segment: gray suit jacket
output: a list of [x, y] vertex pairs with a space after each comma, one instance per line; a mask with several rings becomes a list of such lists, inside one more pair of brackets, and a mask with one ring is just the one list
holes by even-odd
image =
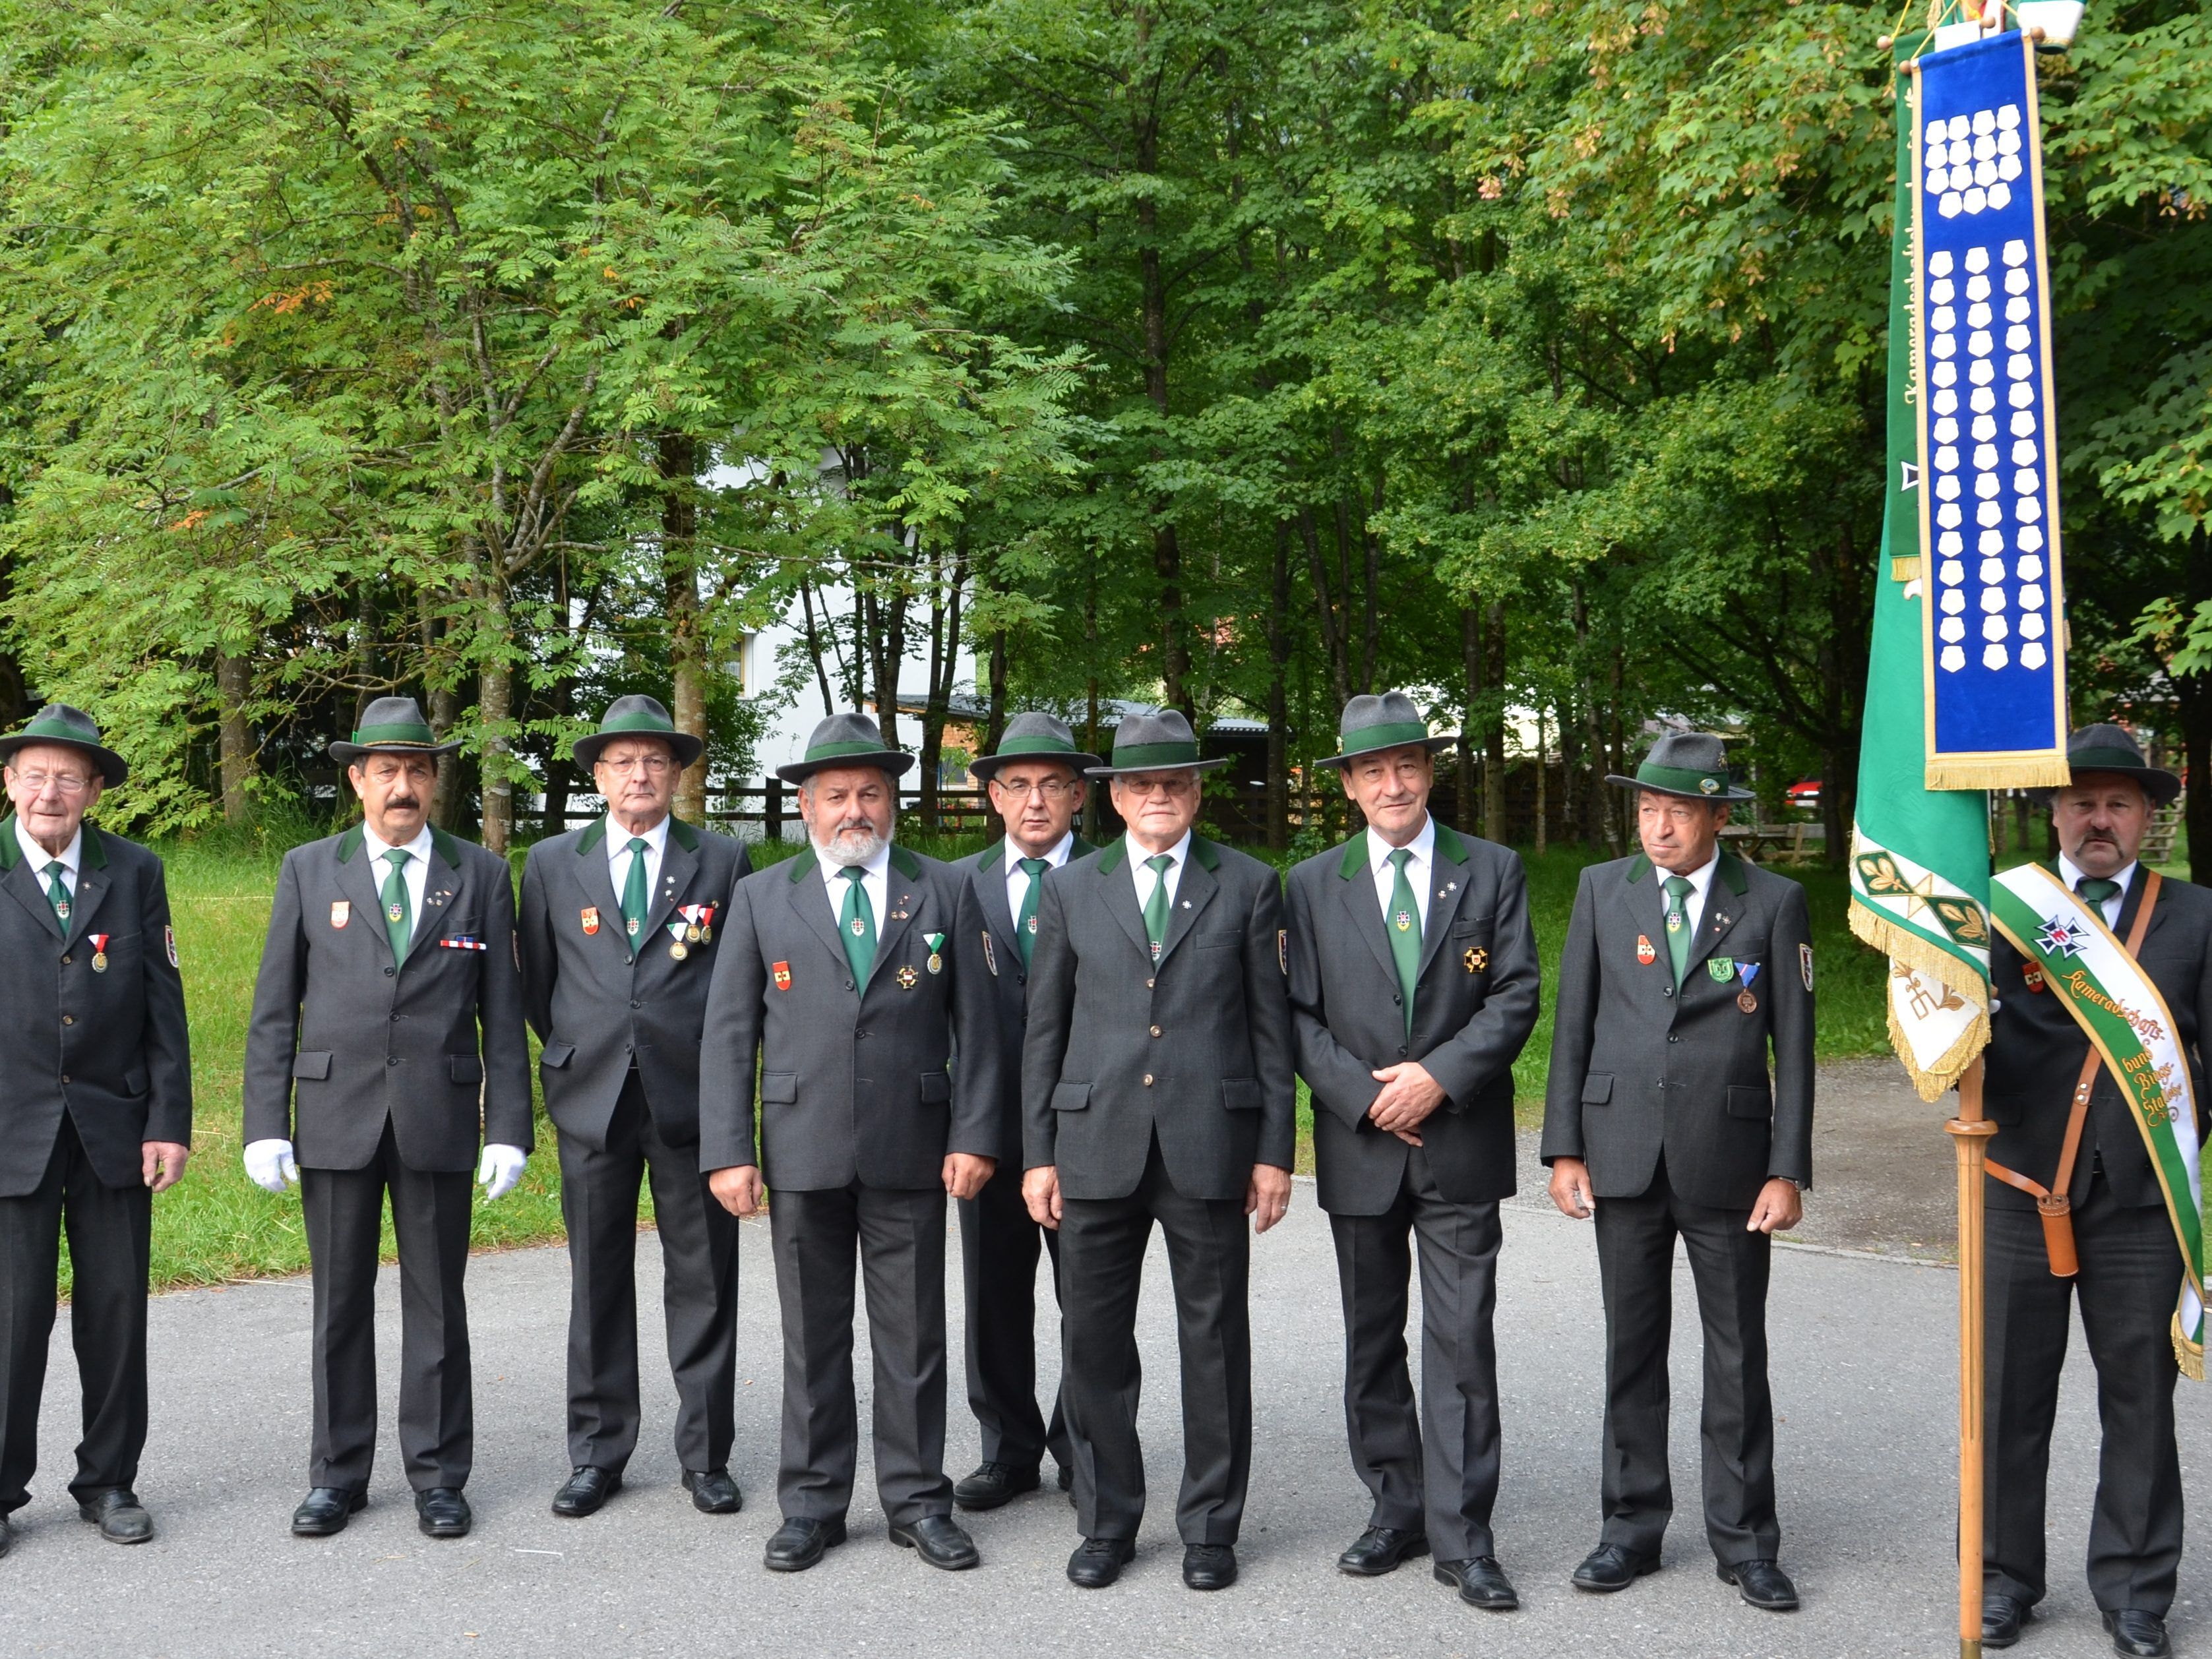
[[[44, 1179], [66, 1110], [100, 1182], [112, 1188], [137, 1187], [143, 1182], [141, 1146], [147, 1140], [190, 1143], [191, 1087], [185, 1012], [161, 860], [143, 846], [84, 824], [79, 874], [66, 930], [55, 915], [38, 873], [22, 856], [12, 814], [0, 818], [0, 1004], [7, 1012], [0, 1055], [0, 1198], [28, 1195]], [[94, 970], [94, 936], [104, 939], [104, 971]]]
[[[1635, 1196], [1648, 1189], [1662, 1152], [1671, 1188], [1689, 1203], [1748, 1212], [1765, 1180], [1780, 1176], [1809, 1186], [1814, 1088], [1814, 997], [1809, 921], [1802, 887], [1722, 851], [1679, 994], [1673, 987], [1664, 939], [1665, 893], [1643, 854], [1583, 870], [1559, 969], [1541, 1157], [1583, 1158], [1597, 1198]], [[1741, 973], [1717, 981], [1710, 968], [1718, 957], [1758, 967], [1748, 1014], [1740, 1007]], [[1639, 940], [1650, 942], [1653, 962], [1639, 961]]]
[[1295, 1156], [1295, 1073], [1289, 1004], [1285, 989], [1281, 884], [1272, 867], [1195, 836], [1181, 878], [1161, 961], [1153, 965], [1123, 841], [1045, 878], [1029, 992], [1029, 1025], [1022, 1057], [1025, 1166], [1055, 1165], [1063, 1194], [1079, 1200], [1123, 1198], [1139, 1184], [1156, 1133], [1166, 1171], [1178, 1193], [1195, 1200], [1242, 1200], [1256, 1163], [1291, 1169]]
[[[956, 861], [953, 867], [967, 875], [972, 884], [988, 948], [977, 948], [976, 957], [993, 1006], [991, 1024], [999, 1049], [999, 1089], [992, 1107], [999, 1165], [1018, 1174], [1023, 1166], [1023, 1127], [1020, 1096], [1022, 1047], [1026, 1030], [1028, 971], [1020, 951], [1018, 930], [1007, 900], [1005, 856], [1007, 844], [1003, 836], [988, 848]], [[1078, 835], [1067, 861], [1071, 865], [1098, 850]]]
[[[703, 1171], [757, 1163], [769, 1187], [793, 1191], [833, 1189], [852, 1184], [915, 1190], [941, 1186], [943, 1160], [950, 1152], [994, 1155], [991, 1109], [998, 1089], [992, 1000], [972, 975], [961, 940], [980, 939], [981, 921], [967, 878], [947, 865], [894, 845], [873, 965], [866, 987], [856, 990], [812, 847], [786, 864], [756, 872], [737, 884], [708, 994], [700, 1085], [700, 1161]], [[957, 1084], [951, 1063], [956, 1030], [959, 1054]]]
[[505, 859], [434, 829], [422, 902], [404, 964], [396, 970], [382, 919], [378, 881], [358, 827], [289, 852], [281, 869], [249, 1026], [244, 1077], [244, 1139], [290, 1139], [301, 1165], [331, 1169], [362, 1169], [374, 1158], [388, 1120], [402, 1160], [411, 1170], [447, 1172], [474, 1169], [481, 1139], [530, 1150], [532, 1114], [520, 978], [515, 958], [514, 882]]
[[1289, 986], [1299, 1066], [1315, 1102], [1315, 1145], [1320, 1203], [1330, 1212], [1376, 1216], [1389, 1209], [1401, 1188], [1409, 1147], [1394, 1134], [1376, 1130], [1366, 1115], [1380, 1089], [1371, 1073], [1410, 1058], [1425, 1066], [1448, 1097], [1421, 1127], [1425, 1154], [1441, 1196], [1454, 1203], [1493, 1202], [1516, 1191], [1512, 1066], [1537, 1020], [1540, 972], [1522, 862], [1510, 850], [1438, 824], [1410, 1040], [1407, 1035], [1397, 972], [1370, 866], [1366, 833], [1294, 867], [1287, 881]]
[[[526, 1011], [543, 1044], [538, 1070], [548, 1115], [562, 1133], [604, 1151], [608, 1128], [634, 1062], [654, 1125], [666, 1142], [684, 1146], [697, 1139], [698, 1066], [708, 984], [738, 881], [750, 872], [750, 856], [739, 842], [671, 818], [656, 889], [636, 947], [627, 936], [606, 852], [606, 819], [532, 846], [525, 866], [517, 935]], [[670, 926], [686, 926], [679, 909], [712, 908], [699, 940], [685, 939], [684, 959], [672, 957]]]

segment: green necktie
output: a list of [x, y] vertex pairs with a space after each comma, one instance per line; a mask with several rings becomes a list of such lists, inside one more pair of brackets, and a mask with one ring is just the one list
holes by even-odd
[[52, 860], [45, 868], [48, 878], [47, 897], [65, 936], [68, 932], [71, 907], [70, 891], [64, 879], [64, 866], [60, 860]]
[[646, 855], [649, 845], [642, 837], [632, 837], [626, 849], [632, 856], [621, 901], [632, 955], [637, 953], [649, 906], [646, 868]]
[[391, 869], [383, 884], [380, 895], [388, 935], [396, 966], [404, 963], [411, 940], [412, 920], [408, 890], [404, 872], [410, 854], [406, 850], [395, 848], [382, 854]]
[[2098, 908], [2101, 918], [2101, 906], [2105, 902], [2121, 890], [2120, 884], [2111, 879], [2085, 877], [2078, 882], [2076, 890], [2079, 896], [2091, 906]]
[[1668, 944], [1674, 985], [1679, 988], [1684, 979], [1689, 961], [1692, 932], [1687, 915], [1686, 900], [1692, 890], [1692, 884], [1686, 877], [1670, 876], [1664, 883], [1669, 902], [1664, 916]]
[[1144, 921], [1154, 963], [1160, 961], [1169, 926], [1170, 900], [1164, 878], [1174, 862], [1172, 855], [1163, 854], [1148, 858], [1145, 864], [1157, 874], [1153, 890], [1144, 908]]
[[872, 969], [877, 940], [872, 906], [864, 888], [864, 868], [857, 866], [847, 866], [837, 873], [850, 884], [840, 909], [840, 935], [857, 990], [864, 992]]
[[1025, 967], [1030, 964], [1033, 951], [1034, 933], [1042, 877], [1049, 866], [1048, 860], [1024, 858], [1018, 860], [1019, 867], [1030, 878], [1016, 921], [1017, 944]]
[[1406, 872], [1412, 855], [1410, 849], [1399, 848], [1388, 856], [1395, 872], [1386, 927], [1401, 987], [1406, 1032], [1410, 1037], [1421, 947], [1420, 913]]

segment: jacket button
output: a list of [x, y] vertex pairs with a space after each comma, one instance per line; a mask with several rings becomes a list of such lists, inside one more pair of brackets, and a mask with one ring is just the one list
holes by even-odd
[[1669, 1043], [1676, 1043], [1680, 1040], [1678, 1033], [1668, 1032], [1668, 1040]]
[[1662, 995], [1671, 998], [1674, 994], [1673, 988], [1662, 986]]
[[66, 954], [60, 959], [63, 965], [71, 965], [74, 958], [70, 955]]
[[1401, 1058], [1405, 1057], [1407, 1054], [1407, 1047], [1401, 1046], [1396, 1050]]
[[1393, 998], [1394, 1005], [1401, 1005], [1402, 1001], [1402, 995], [1400, 994], [1394, 994]]
[[72, 1081], [69, 1074], [64, 1073], [61, 1075], [60, 1081], [63, 1085], [67, 1085]]
[[390, 1014], [389, 1018], [392, 1023], [398, 1023], [402, 1017], [396, 1010]]
[[848, 978], [842, 981], [843, 988], [849, 990], [854, 988], [854, 982]]
[[868, 1032], [863, 1030], [854, 1031], [855, 1040], [864, 1040], [869, 1036]]
[[398, 1055], [387, 1056], [386, 1063], [387, 1066], [395, 1066], [400, 1063]]
[[1154, 988], [1155, 985], [1155, 980], [1149, 976], [1145, 982], [1147, 989]]
[[1162, 1036], [1161, 1028], [1155, 1024], [1149, 1028], [1151, 1036], [1157, 1039]]
[[634, 1010], [641, 1008], [643, 1005], [641, 1000], [634, 999], [629, 1001], [629, 1006]]
[[386, 977], [394, 976], [396, 970], [394, 967], [387, 966], [382, 970]]
[[1152, 1074], [1147, 1073], [1143, 1075], [1142, 1081], [1144, 1086], [1149, 1087], [1152, 1085], [1154, 1079]]
[[74, 1020], [71, 1015], [64, 1014], [62, 1018], [62, 1024], [65, 1026], [73, 1025]]

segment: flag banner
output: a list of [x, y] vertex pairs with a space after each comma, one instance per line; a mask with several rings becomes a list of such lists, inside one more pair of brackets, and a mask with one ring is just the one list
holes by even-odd
[[1929, 786], [1926, 670], [1927, 600], [1922, 574], [1918, 436], [1913, 372], [1915, 276], [1911, 249], [1917, 133], [1909, 66], [1928, 36], [1911, 32], [1893, 43], [1899, 116], [1891, 258], [1886, 501], [1876, 580], [1851, 851], [1850, 923], [1856, 936], [1889, 956], [1888, 1025], [1892, 1043], [1924, 1100], [1936, 1101], [1988, 1042], [1990, 936], [1986, 915], [1990, 863], [1986, 797], [1978, 787], [1946, 792]]
[[1925, 787], [1939, 790], [2046, 787], [2067, 782], [2064, 643], [2046, 263], [2033, 46], [2018, 30], [1920, 58], [1912, 112], [1912, 319], [1917, 399], [1915, 422], [1920, 573], [1935, 603], [1923, 608]]
[[2195, 1380], [2203, 1380], [2204, 1236], [2197, 1121], [2189, 1060], [2180, 1047], [2172, 1018], [2154, 981], [2104, 922], [2097, 908], [2079, 898], [2050, 872], [2031, 864], [2004, 872], [1992, 884], [1993, 921], [1999, 932], [2033, 963], [2087, 1036], [2128, 1104], [2159, 1179], [2185, 1264], [2184, 1281], [2172, 1327], [2173, 1348], [2181, 1370]]

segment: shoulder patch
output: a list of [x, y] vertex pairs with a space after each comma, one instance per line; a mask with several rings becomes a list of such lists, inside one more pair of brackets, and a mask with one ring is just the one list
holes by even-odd
[[1801, 943], [1798, 948], [1803, 986], [1807, 992], [1812, 992], [1814, 985], [1814, 972], [1813, 946], [1808, 943]]
[[179, 965], [173, 926], [164, 925], [165, 945], [168, 963], [173, 968]]

